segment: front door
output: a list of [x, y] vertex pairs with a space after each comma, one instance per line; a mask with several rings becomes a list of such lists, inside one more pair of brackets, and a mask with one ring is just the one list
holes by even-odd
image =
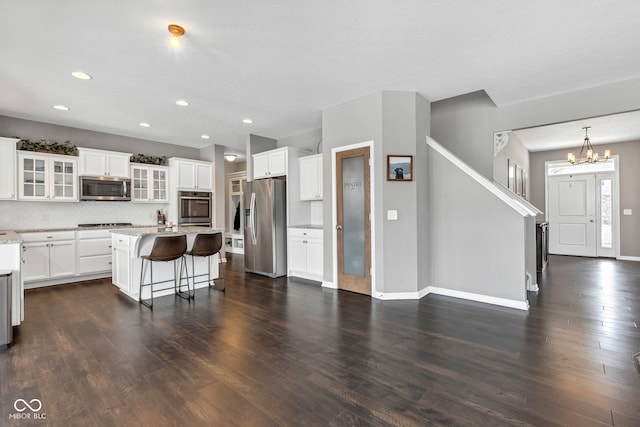
[[553, 254], [597, 257], [596, 242], [596, 225], [595, 174], [576, 174], [569, 175], [549, 177], [549, 252]]
[[362, 147], [336, 153], [336, 215], [338, 288], [354, 292], [371, 295], [371, 237], [370, 208], [370, 147]]

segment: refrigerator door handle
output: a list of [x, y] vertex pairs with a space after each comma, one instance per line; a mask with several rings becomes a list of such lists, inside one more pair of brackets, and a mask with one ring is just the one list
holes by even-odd
[[255, 207], [256, 200], [255, 199], [255, 194], [256, 193], [252, 192], [250, 204], [250, 219], [251, 227], [250, 227], [253, 246], [257, 244], [256, 232], [255, 227], [256, 226]]

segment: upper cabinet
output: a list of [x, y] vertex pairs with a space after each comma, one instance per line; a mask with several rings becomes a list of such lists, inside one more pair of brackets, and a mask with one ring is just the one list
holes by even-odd
[[130, 165], [129, 160], [132, 154], [103, 150], [78, 147], [79, 157], [79, 175], [84, 176], [102, 176], [126, 178], [130, 178]]
[[176, 188], [182, 190], [213, 191], [213, 170], [212, 163], [207, 161], [194, 160], [178, 158], [171, 158], [169, 161], [172, 177], [172, 181]]
[[132, 197], [132, 201], [139, 202], [154, 202], [169, 203], [168, 188], [169, 167], [163, 166], [156, 166], [131, 163], [131, 175], [132, 179], [131, 183]]
[[16, 198], [15, 183], [16, 185], [16, 143], [20, 140], [15, 138], [8, 138], [0, 137], [0, 200], [11, 200]]
[[253, 155], [253, 179], [270, 178], [280, 176], [286, 176], [288, 171], [287, 164], [288, 147], [283, 147], [276, 149], [259, 153]]
[[18, 151], [19, 199], [26, 200], [78, 201], [77, 188], [78, 178], [77, 169], [78, 161], [76, 157], [50, 154], [37, 153], [26, 151]]
[[299, 158], [299, 173], [300, 195], [300, 200], [323, 200], [323, 186], [322, 181], [323, 177], [322, 162], [322, 154], [318, 154], [316, 155], [308, 156]]

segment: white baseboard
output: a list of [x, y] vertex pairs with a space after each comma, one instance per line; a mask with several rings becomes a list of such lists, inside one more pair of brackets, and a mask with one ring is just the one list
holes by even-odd
[[394, 293], [374, 292], [373, 297], [377, 299], [386, 300], [415, 300], [420, 299], [429, 293], [428, 286], [416, 292], [400, 292]]
[[[401, 292], [393, 293], [375, 292], [371, 297], [382, 300], [417, 300], [422, 298], [430, 293], [468, 300], [500, 306], [528, 311], [529, 307], [528, 301], [520, 301], [472, 293], [431, 286], [428, 286], [416, 292]], [[323, 281], [322, 287], [337, 289], [337, 286], [331, 282]]]
[[337, 286], [338, 285], [334, 283], [329, 281], [322, 281], [322, 287], [334, 289], [338, 289]]
[[528, 311], [529, 307], [528, 301], [520, 301], [472, 293], [460, 291], [437, 287], [429, 286], [428, 289], [430, 293], [464, 299], [474, 301], [496, 305]]
[[618, 256], [617, 259], [620, 260], [629, 261], [633, 261], [640, 262], [640, 257], [626, 256]]

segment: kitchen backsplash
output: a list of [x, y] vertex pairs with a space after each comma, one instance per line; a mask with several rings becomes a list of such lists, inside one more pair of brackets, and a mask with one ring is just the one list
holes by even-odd
[[72, 227], [82, 223], [100, 223], [125, 222], [137, 225], [148, 225], [155, 224], [157, 219], [156, 211], [161, 208], [166, 212], [169, 206], [168, 204], [147, 204], [127, 202], [92, 202], [86, 201], [75, 203], [33, 202], [0, 201], [0, 229], [9, 230], [67, 227]]

